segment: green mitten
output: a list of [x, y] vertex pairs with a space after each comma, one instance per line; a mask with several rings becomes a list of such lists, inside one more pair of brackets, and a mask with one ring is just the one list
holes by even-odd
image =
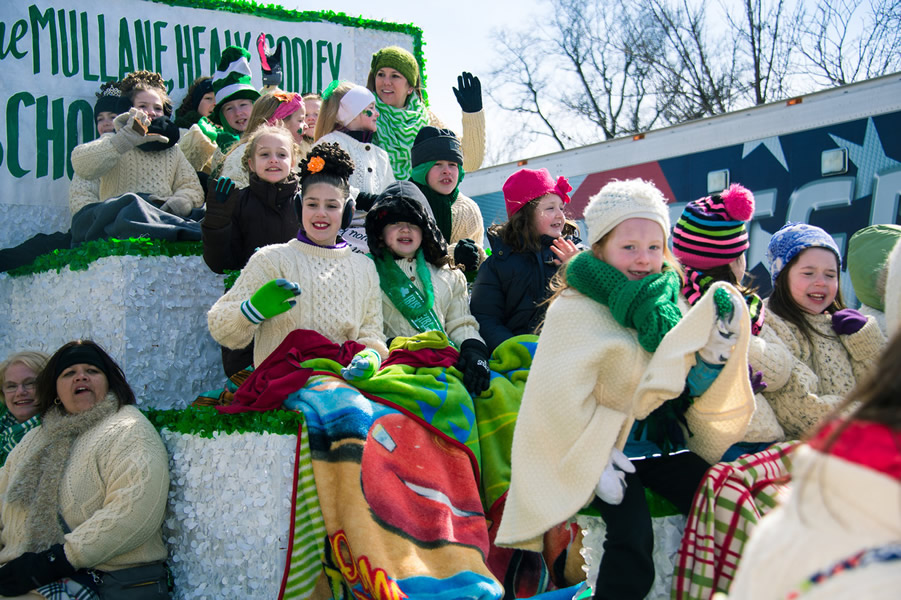
[[269, 281], [261, 287], [252, 297], [241, 304], [241, 310], [244, 315], [251, 323], [258, 324], [264, 320], [285, 312], [297, 304], [294, 298], [302, 293], [299, 284], [280, 278]]
[[343, 378], [348, 381], [354, 381], [371, 378], [381, 365], [381, 357], [375, 350], [368, 348], [357, 353], [348, 365], [342, 369], [341, 373]]

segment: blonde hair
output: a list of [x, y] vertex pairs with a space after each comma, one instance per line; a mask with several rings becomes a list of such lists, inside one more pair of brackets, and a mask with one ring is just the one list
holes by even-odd
[[36, 375], [40, 373], [46, 365], [49, 360], [50, 356], [44, 352], [36, 351], [23, 351], [11, 355], [5, 360], [0, 363], [0, 397], [5, 405], [5, 395], [3, 389], [3, 384], [5, 381], [5, 372], [13, 365], [19, 363], [34, 371]]
[[[266, 125], [268, 121], [282, 102], [273, 95], [277, 92], [285, 93], [276, 88], [275, 90], [259, 97], [253, 104], [246, 128], [241, 135], [241, 141], [249, 141], [251, 137], [261, 126]], [[240, 147], [240, 143], [234, 143], [226, 154], [226, 158], [234, 152]], [[242, 161], [245, 166], [247, 165], [247, 157], [253, 154], [247, 155], [246, 144]]]
[[282, 126], [278, 125], [269, 125], [264, 123], [255, 130], [247, 140], [242, 157], [242, 162], [245, 168], [250, 172], [249, 162], [253, 157], [260, 138], [265, 135], [272, 135], [285, 138], [289, 143], [291, 150], [291, 164], [296, 166], [302, 151], [298, 145], [294, 140], [293, 136], [289, 130]]
[[322, 100], [318, 119], [315, 128], [314, 137], [314, 141], [318, 141], [322, 137], [338, 129], [340, 125], [337, 116], [342, 98], [357, 85], [348, 81], [343, 81], [337, 85], [327, 99]]

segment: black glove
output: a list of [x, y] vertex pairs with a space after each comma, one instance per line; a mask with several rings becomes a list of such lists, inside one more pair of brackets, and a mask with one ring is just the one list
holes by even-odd
[[44, 551], [38, 553], [27, 552], [5, 564], [0, 570], [0, 593], [4, 596], [15, 596], [22, 595], [40, 586], [48, 584], [59, 579], [73, 575], [77, 571], [66, 558], [62, 544], [57, 544]]
[[207, 194], [206, 211], [203, 221], [204, 226], [208, 229], [218, 229], [226, 227], [231, 223], [232, 216], [236, 202], [237, 194], [233, 194], [235, 187], [234, 181], [227, 177], [221, 177], [215, 180], [215, 185], [210, 188]]
[[480, 79], [467, 72], [463, 72], [458, 78], [458, 87], [452, 89], [457, 100], [464, 113], [475, 113], [481, 111], [483, 106]]
[[225, 204], [235, 187], [235, 183], [228, 177], [221, 177], [216, 180], [215, 193], [215, 199], [220, 204]]
[[355, 200], [355, 210], [369, 211], [374, 203], [378, 195], [360, 191]]
[[471, 239], [466, 238], [457, 242], [454, 251], [454, 261], [456, 264], [464, 267], [464, 272], [468, 273], [476, 271], [478, 268], [480, 255], [479, 254], [479, 249], [475, 242]]
[[274, 51], [270, 50], [264, 33], [261, 33], [257, 40], [257, 48], [261, 60], [262, 72], [262, 79], [264, 86], [278, 86], [282, 83], [283, 75], [281, 60], [281, 47], [279, 44]]
[[455, 367], [463, 373], [463, 383], [470, 395], [478, 396], [490, 387], [490, 372], [488, 364], [489, 354], [487, 346], [481, 341], [474, 338], [466, 339], [461, 345], [460, 357]]

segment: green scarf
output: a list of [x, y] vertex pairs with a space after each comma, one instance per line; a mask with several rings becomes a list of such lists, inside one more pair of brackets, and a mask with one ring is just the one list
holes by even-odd
[[221, 130], [218, 134], [216, 142], [222, 152], [227, 154], [231, 147], [240, 140], [241, 134], [232, 128], [223, 117], [222, 121]]
[[609, 307], [615, 320], [623, 326], [637, 331], [639, 344], [648, 352], [654, 352], [662, 339], [681, 319], [682, 314], [677, 302], [681, 286], [678, 274], [666, 265], [662, 273], [650, 275], [638, 281], [630, 281], [623, 273], [599, 259], [590, 250], [578, 254], [568, 261], [566, 271], [566, 280], [571, 287], [598, 302]]
[[440, 194], [432, 189], [427, 185], [421, 184], [414, 179], [412, 181], [423, 193], [427, 200], [434, 216], [436, 224], [447, 242], [450, 243], [451, 238], [452, 218], [451, 206], [457, 198], [459, 194], [459, 189], [455, 188], [451, 194], [447, 195]]
[[379, 114], [375, 143], [387, 152], [396, 181], [409, 180], [412, 170], [410, 152], [417, 134], [421, 128], [429, 124], [429, 113], [427, 108], [415, 92], [410, 95], [406, 108], [397, 108], [384, 103], [377, 96], [375, 102]]
[[12, 450], [21, 440], [27, 432], [41, 424], [40, 417], [36, 415], [21, 423], [19, 423], [9, 412], [5, 412], [0, 419], [0, 466], [3, 466], [9, 454]]
[[426, 294], [424, 298], [422, 292], [406, 275], [387, 251], [378, 259], [373, 258], [379, 277], [381, 289], [392, 304], [418, 332], [437, 331], [444, 333], [444, 329], [433, 309], [434, 301], [434, 290], [432, 284], [430, 271], [421, 248], [416, 254], [416, 272], [422, 283]]

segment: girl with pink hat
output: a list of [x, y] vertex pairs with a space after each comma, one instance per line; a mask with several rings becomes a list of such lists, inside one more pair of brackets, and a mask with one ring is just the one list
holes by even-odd
[[493, 253], [480, 267], [472, 292], [471, 311], [479, 322], [481, 334], [492, 352], [502, 341], [518, 335], [536, 333], [544, 315], [543, 301], [549, 297], [549, 283], [559, 267], [578, 251], [577, 225], [564, 214], [564, 207], [570, 200], [568, 193], [573, 189], [564, 177], [553, 179], [547, 169], [534, 170], [521, 169], [509, 177], [502, 187], [509, 219], [505, 223], [492, 225], [487, 232]]

